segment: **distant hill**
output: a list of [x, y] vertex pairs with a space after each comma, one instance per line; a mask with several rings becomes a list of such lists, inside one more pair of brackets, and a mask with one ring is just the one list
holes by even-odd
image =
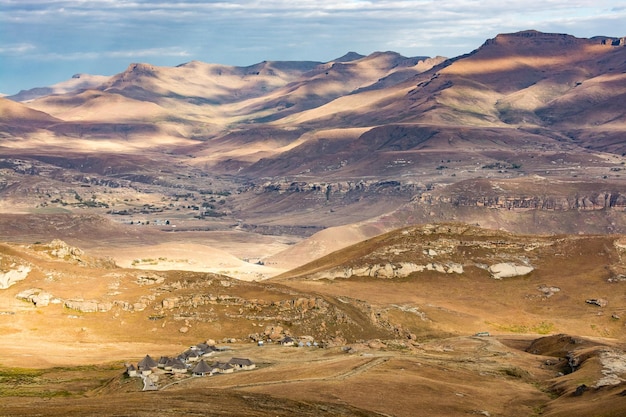
[[9, 99], [20, 102], [24, 102], [46, 96], [51, 95], [72, 93], [76, 91], [96, 88], [108, 80], [110, 76], [83, 74], [74, 74], [71, 79], [57, 83], [51, 86], [43, 87], [37, 87], [30, 89], [21, 91], [15, 95], [7, 96]]
[[0, 124], [15, 127], [20, 126], [24, 127], [39, 128], [49, 126], [53, 124], [61, 122], [62, 121], [46, 113], [32, 109], [24, 105], [5, 98], [0, 97]]

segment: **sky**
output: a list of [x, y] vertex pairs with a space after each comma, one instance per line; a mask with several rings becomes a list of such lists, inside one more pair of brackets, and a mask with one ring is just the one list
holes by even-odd
[[23, 89], [46, 86], [69, 79], [75, 74], [111, 75], [124, 71], [130, 63], [143, 62], [161, 66], [173, 66], [193, 60], [230, 65], [247, 66], [266, 60], [303, 60], [328, 62], [351, 51], [366, 55], [376, 51], [394, 51], [406, 56], [438, 56], [453, 57], [470, 52], [498, 34], [533, 29], [545, 32], [570, 34], [578, 37], [607, 36], [626, 37], [626, 0], [437, 0], [266, 0], [0, 0], [0, 94], [14, 94]]

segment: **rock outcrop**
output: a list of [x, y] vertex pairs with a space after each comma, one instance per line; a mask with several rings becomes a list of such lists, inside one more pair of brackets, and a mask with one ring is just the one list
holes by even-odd
[[608, 304], [608, 300], [607, 300], [603, 298], [598, 298], [596, 299], [587, 299], [586, 302], [588, 304], [595, 305], [599, 307], [606, 307]]
[[67, 259], [80, 260], [80, 257], [84, 255], [84, 253], [81, 249], [74, 247], [70, 246], [62, 240], [56, 239], [52, 241], [46, 246], [49, 248], [49, 254], [53, 257], [61, 259]]
[[488, 195], [471, 195], [467, 194], [449, 195], [436, 195], [432, 193], [422, 193], [416, 200], [426, 204], [449, 203], [456, 207], [465, 206], [482, 207], [498, 209], [515, 210], [548, 210], [555, 211], [578, 210], [585, 211], [611, 209], [613, 208], [622, 209], [626, 208], [626, 195], [619, 192], [604, 191], [586, 194], [588, 195], [538, 196]]
[[15, 268], [10, 270], [6, 272], [0, 272], [0, 289], [6, 289], [20, 281], [25, 279], [31, 271], [31, 266], [21, 265]]
[[104, 302], [93, 300], [85, 300], [76, 299], [72, 300], [65, 300], [64, 305], [67, 308], [78, 311], [87, 313], [96, 312], [106, 312], [110, 310], [113, 306], [113, 302]]
[[488, 269], [494, 279], [500, 279], [520, 276], [527, 275], [535, 269], [531, 266], [519, 265], [512, 263], [505, 262], [491, 265]]
[[354, 276], [380, 278], [388, 279], [395, 278], [404, 278], [409, 276], [414, 273], [418, 273], [426, 271], [433, 271], [448, 274], [462, 274], [464, 271], [463, 265], [453, 262], [433, 262], [421, 265], [410, 262], [398, 262], [396, 263], [386, 263], [356, 267], [344, 267], [318, 273], [313, 275], [311, 279], [325, 279], [348, 278]]
[[61, 303], [60, 299], [56, 298], [50, 293], [43, 290], [39, 288], [33, 288], [22, 291], [16, 295], [16, 298], [26, 301], [31, 302], [38, 307], [43, 307], [47, 306], [52, 303], [57, 304]]

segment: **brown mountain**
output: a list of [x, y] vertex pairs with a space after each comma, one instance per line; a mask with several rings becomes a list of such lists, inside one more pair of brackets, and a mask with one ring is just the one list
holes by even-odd
[[29, 107], [6, 98], [0, 98], [0, 123], [9, 126], [22, 126], [45, 127], [61, 122], [61, 120], [43, 112], [34, 110]]
[[[21, 134], [19, 150], [5, 140], [2, 154], [15, 177], [6, 183], [22, 184], [11, 189], [11, 198], [27, 205], [29, 191], [39, 190], [44, 208], [72, 209], [76, 184], [90, 185], [113, 213], [164, 213], [181, 210], [181, 199], [188, 198], [187, 215], [195, 220], [184, 231], [231, 230], [274, 236], [289, 233], [298, 241], [327, 228], [356, 225], [355, 239], [414, 222], [460, 220], [512, 231], [625, 232], [623, 204], [624, 135], [623, 112], [625, 46], [607, 37], [583, 39], [567, 35], [526, 31], [494, 37], [469, 54], [451, 59], [401, 56], [390, 51], [363, 56], [352, 53], [330, 62], [263, 62], [246, 68], [192, 62], [169, 68], [135, 63], [97, 88], [49, 96], [28, 102], [28, 106], [60, 119], [37, 134]], [[149, 195], [155, 211], [133, 206], [131, 194], [138, 191]], [[117, 184], [121, 195], [115, 199], [104, 184]], [[33, 177], [21, 177], [34, 169], [41, 174]], [[27, 168], [14, 157], [26, 158]], [[60, 199], [47, 190], [59, 190]]]

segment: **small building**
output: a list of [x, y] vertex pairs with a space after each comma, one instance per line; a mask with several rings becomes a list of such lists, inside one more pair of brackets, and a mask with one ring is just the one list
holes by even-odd
[[218, 373], [222, 374], [233, 373], [234, 371], [234, 367], [227, 363], [218, 362], [214, 362], [211, 366], [212, 373]]
[[199, 343], [194, 347], [192, 347], [192, 349], [194, 348], [204, 353], [204, 352], [208, 352], [210, 350], [210, 346], [208, 344], [204, 343]]
[[195, 366], [192, 370], [193, 375], [196, 376], [204, 376], [212, 374], [212, 369], [202, 358]]
[[178, 358], [170, 358], [165, 365], [164, 368], [165, 371], [169, 371], [173, 373], [184, 373], [187, 371], [187, 367], [183, 361]]
[[284, 338], [279, 341], [280, 345], [285, 346], [294, 346], [295, 342], [295, 340], [289, 336], [285, 336]]
[[137, 370], [134, 365], [130, 364], [127, 364], [126, 368], [126, 372], [129, 377], [137, 377]]
[[244, 358], [231, 358], [228, 363], [229, 364], [235, 369], [238, 370], [250, 370], [255, 369], [256, 366], [254, 362], [253, 363], [250, 359]]
[[175, 374], [182, 374], [186, 373], [188, 369], [187, 366], [181, 361], [176, 359], [172, 362], [174, 362], [171, 367], [171, 372]]
[[138, 363], [137, 368], [142, 375], [147, 375], [151, 374], [153, 369], [158, 367], [158, 363], [148, 355], [147, 355]]
[[170, 358], [166, 356], [161, 356], [157, 364], [158, 368], [159, 368], [163, 369], [168, 361], [170, 360]]
[[184, 361], [189, 362], [194, 362], [198, 361], [201, 357], [202, 353], [195, 349], [190, 349], [186, 351], [180, 356], [184, 356]]
[[218, 350], [215, 346], [204, 344], [200, 344], [197, 346], [203, 345], [203, 347], [206, 346], [206, 348], [201, 349], [202, 355], [202, 357], [207, 357], [211, 356], [216, 352], [218, 352]]
[[141, 367], [148, 368], [156, 368], [158, 365], [158, 363], [148, 355], [146, 355], [138, 364], [138, 368], [143, 368]]

